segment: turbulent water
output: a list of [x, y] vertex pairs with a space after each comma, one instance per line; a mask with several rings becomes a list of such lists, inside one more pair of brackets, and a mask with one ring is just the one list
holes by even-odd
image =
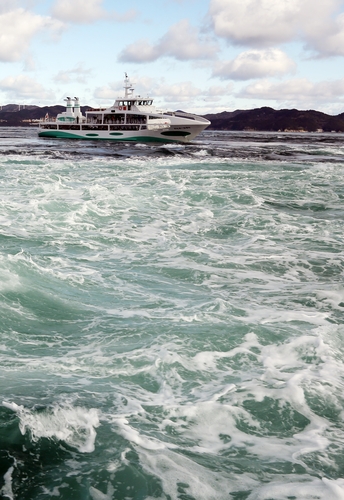
[[85, 500], [235, 500], [344, 499], [344, 331], [343, 324], [344, 302], [344, 135], [335, 134], [270, 134], [205, 132], [191, 145], [142, 145], [39, 139], [34, 129], [0, 128], [0, 498], [16, 500], [72, 499]]

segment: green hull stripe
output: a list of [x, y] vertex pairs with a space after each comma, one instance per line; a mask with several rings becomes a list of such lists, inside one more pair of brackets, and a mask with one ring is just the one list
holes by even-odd
[[60, 138], [72, 139], [91, 140], [108, 140], [112, 141], [135, 142], [160, 142], [164, 143], [169, 142], [178, 142], [177, 137], [175, 140], [166, 138], [161, 138], [146, 136], [121, 137], [96, 137], [98, 138], [82, 136], [75, 134], [67, 132], [51, 130], [43, 131], [38, 133], [39, 137]]

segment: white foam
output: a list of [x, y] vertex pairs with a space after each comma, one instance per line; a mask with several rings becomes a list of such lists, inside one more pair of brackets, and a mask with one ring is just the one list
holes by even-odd
[[59, 486], [56, 486], [51, 490], [47, 488], [44, 486], [42, 486], [42, 490], [44, 494], [49, 496], [50, 497], [59, 497], [61, 493], [60, 494], [60, 489], [61, 489], [65, 488], [69, 486], [67, 483], [63, 483]]
[[314, 499], [321, 500], [344, 500], [344, 479], [333, 480], [329, 480], [325, 478], [320, 479], [309, 477], [303, 477], [298, 480], [295, 476], [292, 481], [287, 477], [285, 477], [283, 483], [281, 480], [277, 480], [256, 488], [254, 490], [247, 498], [247, 500], [265, 500], [269, 499], [278, 500], [288, 500], [292, 498], [306, 500], [310, 500]]
[[109, 482], [107, 486], [107, 491], [106, 493], [102, 493], [101, 491], [96, 488], [92, 486], [89, 489], [90, 494], [93, 500], [113, 500], [113, 495], [115, 491], [114, 487], [112, 486], [110, 482]]
[[241, 320], [247, 322], [266, 324], [281, 322], [292, 322], [296, 321], [314, 324], [315, 325], [324, 325], [329, 315], [318, 311], [290, 310], [271, 308], [262, 306], [258, 308], [260, 309], [252, 310], [246, 317]]
[[14, 470], [14, 468], [12, 465], [4, 475], [4, 484], [0, 491], [0, 494], [2, 494], [4, 498], [8, 498], [10, 500], [14, 500], [14, 496], [12, 488], [12, 474]]
[[[10, 327], [19, 331], [3, 334], [2, 368], [9, 372], [7, 394], [14, 394], [17, 387], [34, 398], [44, 380], [50, 395], [57, 386], [86, 396], [97, 394], [105, 411], [116, 413], [108, 422], [114, 435], [120, 434], [119, 463], [110, 455], [102, 461], [104, 474], [113, 474], [120, 466], [129, 466], [134, 448], [143, 469], [160, 477], [167, 497], [179, 498], [178, 481], [185, 483], [185, 494], [198, 499], [228, 498], [229, 492], [246, 489], [264, 500], [303, 491], [304, 497], [315, 495], [333, 498], [342, 482], [313, 480], [312, 475], [336, 477], [341, 451], [343, 408], [343, 338], [339, 315], [343, 310], [343, 287], [336, 285], [343, 267], [342, 250], [339, 188], [343, 171], [341, 165], [316, 167], [308, 174], [304, 165], [286, 181], [287, 162], [271, 169], [266, 162], [248, 164], [228, 157], [209, 157], [205, 150], [193, 148], [186, 157], [129, 158], [131, 151], [123, 145], [123, 161], [109, 156], [89, 160], [57, 161], [23, 167], [19, 176], [11, 167], [4, 169], [0, 219], [6, 236], [0, 272], [0, 288], [12, 291], [1, 306]], [[29, 410], [10, 402], [6, 406], [17, 413], [21, 429], [35, 440], [43, 438], [60, 439], [79, 450], [94, 450], [97, 416], [71, 405], [55, 405], [42, 411]], [[30, 303], [28, 291], [51, 292], [56, 305], [72, 301], [63, 321], [52, 316], [49, 304]], [[326, 193], [339, 215], [303, 210], [315, 199], [323, 200]], [[300, 463], [309, 472], [300, 477], [279, 475], [277, 463], [282, 467]], [[111, 491], [88, 478], [91, 498], [104, 500], [111, 496]], [[262, 463], [269, 478], [278, 477], [263, 489], [264, 471], [254, 472]], [[81, 460], [67, 473], [83, 477]], [[10, 308], [18, 308], [15, 322], [9, 320]], [[263, 202], [271, 197], [277, 200], [276, 208]], [[137, 144], [137, 154], [152, 147]], [[245, 464], [235, 463], [235, 456], [245, 457]], [[264, 409], [270, 409], [274, 422], [269, 421]], [[19, 245], [25, 249], [21, 253], [10, 255]], [[326, 173], [331, 173], [330, 183], [324, 184]], [[242, 468], [231, 474], [231, 464]], [[58, 494], [57, 487], [46, 494]]]
[[[143, 449], [150, 450], [161, 450], [166, 448], [165, 444], [157, 439], [151, 438], [142, 434], [137, 430], [130, 426], [128, 420], [122, 417], [119, 417], [114, 419], [120, 433], [124, 438]], [[175, 446], [171, 445], [169, 446], [173, 448]]]
[[21, 286], [21, 281], [19, 276], [13, 270], [9, 269], [0, 269], [0, 292], [5, 292], [18, 290]]
[[208, 151], [205, 149], [200, 149], [200, 150], [193, 153], [192, 152], [192, 156], [197, 157], [206, 157], [210, 156]]
[[343, 288], [339, 288], [336, 290], [322, 290], [317, 292], [317, 296], [318, 300], [330, 306], [331, 308], [344, 312], [344, 290]]
[[2, 405], [17, 413], [20, 420], [19, 427], [22, 434], [29, 432], [32, 441], [37, 441], [42, 438], [55, 439], [63, 442], [83, 453], [89, 453], [94, 451], [95, 445], [96, 433], [95, 428], [100, 425], [97, 409], [87, 409], [80, 407], [74, 407], [70, 405], [60, 406], [56, 405], [51, 408], [44, 411], [32, 411], [14, 403], [2, 401]]
[[[256, 334], [250, 333], [245, 336], [241, 345], [228, 352], [202, 352], [187, 361], [187, 356], [175, 353], [170, 355], [167, 348], [165, 354], [161, 351], [155, 365], [156, 369], [177, 362], [191, 370], [211, 371], [215, 379], [190, 392], [196, 401], [192, 402], [192, 397], [179, 406], [175, 385], [167, 391], [161, 390], [154, 398], [154, 404], [158, 404], [158, 396], [162, 398], [159, 403], [164, 405], [164, 418], [159, 426], [163, 436], [167, 428], [173, 428], [175, 435], [191, 443], [186, 447], [196, 453], [218, 454], [227, 449], [247, 449], [250, 456], [263, 460], [277, 460], [302, 464], [308, 471], [307, 456], [312, 453], [320, 453], [326, 455], [329, 446], [333, 441], [328, 434], [330, 423], [325, 417], [318, 416], [310, 406], [306, 396], [312, 390], [321, 396], [322, 392], [317, 387], [322, 384], [334, 383], [332, 394], [324, 387], [323, 397], [332, 398], [331, 404], [336, 404], [336, 396], [339, 365], [333, 365], [334, 361], [329, 347], [320, 336], [303, 336], [288, 339], [285, 343], [265, 345], [260, 345]], [[265, 398], [274, 399], [281, 410], [287, 404], [291, 412], [298, 412], [311, 422], [301, 430], [288, 436], [281, 430], [281, 435], [267, 435], [261, 422], [244, 409], [244, 403], [248, 401], [263, 402]], [[127, 418], [118, 422], [122, 435], [132, 443], [138, 451], [146, 456], [149, 450], [164, 454], [167, 449], [173, 450], [168, 443], [162, 443], [140, 433], [130, 425], [129, 420]], [[219, 367], [218, 362], [241, 355], [246, 356], [250, 354], [251, 358], [246, 371], [240, 366], [240, 381], [235, 384], [221, 384], [222, 375], [224, 380], [233, 369]], [[337, 373], [336, 377], [330, 378], [325, 374], [327, 370]], [[315, 360], [312, 365], [303, 360], [311, 355]], [[241, 422], [249, 429], [244, 432], [237, 422]], [[171, 384], [177, 382], [176, 378], [169, 378]], [[227, 436], [228, 441], [224, 442], [220, 435]], [[255, 352], [251, 351], [254, 346]]]
[[249, 491], [258, 485], [258, 482], [247, 474], [237, 475], [228, 471], [222, 473], [218, 470], [214, 470], [210, 467], [204, 466], [192, 459], [182, 454], [176, 453], [170, 450], [166, 450], [162, 453], [151, 453], [139, 450], [140, 461], [142, 466], [145, 471], [159, 478], [163, 487], [164, 495], [174, 499], [181, 498], [181, 489], [186, 496], [200, 500], [228, 500], [230, 492], [247, 489]]

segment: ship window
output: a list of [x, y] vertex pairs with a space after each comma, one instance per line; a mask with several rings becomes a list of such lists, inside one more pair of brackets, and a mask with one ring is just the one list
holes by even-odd
[[60, 124], [59, 126], [59, 130], [80, 130], [80, 125], [64, 125]]
[[124, 123], [125, 119], [125, 114], [123, 113], [117, 113], [113, 114], [105, 114], [104, 117], [104, 123], [115, 124], [119, 124]]
[[113, 131], [121, 130], [122, 131], [136, 131], [140, 129], [139, 125], [110, 125], [110, 130]]
[[105, 114], [104, 117], [104, 123], [107, 124], [124, 123], [124, 117], [125, 117], [124, 113], [116, 113], [115, 115], [111, 114]]
[[108, 130], [108, 126], [106, 125], [82, 125], [82, 130], [104, 130], [104, 131]]
[[138, 114], [127, 114], [126, 122], [132, 124], [140, 124], [145, 123], [147, 122], [147, 118], [146, 115]]
[[101, 124], [102, 122], [103, 115], [102, 114], [94, 113], [87, 113], [87, 123], [90, 123]]

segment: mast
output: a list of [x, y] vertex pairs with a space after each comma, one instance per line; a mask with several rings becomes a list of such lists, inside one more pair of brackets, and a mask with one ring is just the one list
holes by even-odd
[[132, 84], [131, 84], [128, 76], [127, 73], [125, 73], [124, 86], [125, 91], [124, 98], [126, 98], [130, 97], [133, 93], [134, 89], [132, 88]]

